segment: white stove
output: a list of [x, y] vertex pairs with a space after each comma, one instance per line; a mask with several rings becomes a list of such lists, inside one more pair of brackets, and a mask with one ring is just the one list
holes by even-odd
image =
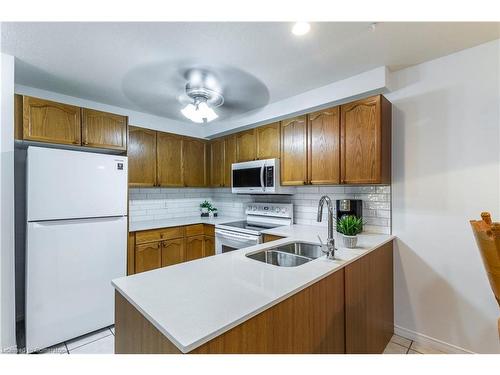
[[216, 241], [216, 253], [219, 254], [258, 244], [262, 242], [262, 236], [261, 232], [266, 229], [293, 224], [293, 204], [267, 203], [251, 203], [247, 205], [245, 212], [246, 214], [246, 220], [238, 221], [216, 225], [215, 229]]

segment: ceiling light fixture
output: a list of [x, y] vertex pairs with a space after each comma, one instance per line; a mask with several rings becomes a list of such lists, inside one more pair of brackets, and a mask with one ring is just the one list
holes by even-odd
[[201, 82], [194, 82], [192, 83], [188, 82], [185, 89], [186, 90], [186, 94], [192, 101], [185, 106], [181, 111], [184, 116], [194, 122], [199, 123], [203, 123], [212, 121], [218, 118], [217, 113], [212, 109], [222, 105], [224, 101], [224, 97], [220, 93], [202, 86], [204, 81], [202, 79]]
[[294, 35], [301, 36], [307, 34], [310, 30], [311, 27], [309, 23], [307, 22], [296, 22], [292, 28], [292, 32]]

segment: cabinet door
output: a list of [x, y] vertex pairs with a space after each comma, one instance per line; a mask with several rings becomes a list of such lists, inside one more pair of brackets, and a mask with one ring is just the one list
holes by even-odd
[[260, 127], [256, 129], [257, 153], [257, 159], [263, 159], [280, 158], [280, 122], [275, 123]]
[[209, 236], [205, 235], [204, 238], [204, 255], [205, 257], [215, 255], [215, 237], [213, 236]]
[[202, 140], [184, 137], [183, 142], [183, 164], [184, 186], [189, 187], [203, 187], [207, 185], [206, 176], [206, 153], [205, 151], [206, 143]]
[[121, 150], [127, 150], [127, 117], [115, 114], [90, 109], [84, 108], [82, 110], [82, 144], [91, 147]]
[[224, 177], [224, 187], [231, 187], [232, 175], [232, 164], [236, 162], [237, 158], [236, 151], [236, 137], [235, 134], [225, 137], [225, 155], [224, 162], [225, 166]]
[[353, 354], [361, 353], [366, 354], [381, 354], [392, 337], [394, 330], [394, 296], [393, 263], [393, 243], [389, 242], [359, 259], [349, 264], [345, 269], [345, 332], [346, 354]]
[[224, 139], [219, 139], [213, 140], [210, 144], [210, 185], [214, 187], [220, 187], [224, 186], [224, 166], [225, 168], [224, 159]]
[[306, 115], [301, 116], [285, 120], [281, 122], [281, 181], [282, 185], [303, 185], [307, 183], [307, 130]]
[[380, 96], [377, 96], [350, 103], [341, 106], [341, 182], [347, 184], [379, 183], [381, 179], [381, 119]]
[[158, 186], [171, 187], [179, 187], [184, 186], [182, 167], [183, 159], [183, 137], [167, 133], [157, 132], [157, 180]]
[[241, 132], [236, 134], [237, 152], [237, 161], [240, 162], [255, 160], [256, 158], [256, 133], [254, 128], [250, 130]]
[[308, 148], [308, 179], [311, 184], [339, 184], [340, 180], [340, 119], [339, 106], [325, 110], [316, 112], [308, 115], [308, 139], [309, 143]]
[[154, 269], [161, 267], [161, 242], [153, 242], [136, 246], [135, 261], [135, 272], [138, 273]]
[[179, 239], [168, 240], [162, 242], [161, 259], [161, 266], [164, 267], [183, 262], [185, 258], [185, 253], [184, 248], [185, 238], [177, 238]]
[[129, 172], [129, 187], [150, 187], [156, 185], [156, 131], [129, 126], [128, 166]]
[[36, 98], [25, 96], [23, 99], [23, 139], [28, 140], [64, 144], [81, 145], [81, 114], [80, 107], [73, 106]]
[[198, 235], [196, 236], [186, 237], [186, 261], [202, 258], [204, 255], [204, 243], [205, 235]]

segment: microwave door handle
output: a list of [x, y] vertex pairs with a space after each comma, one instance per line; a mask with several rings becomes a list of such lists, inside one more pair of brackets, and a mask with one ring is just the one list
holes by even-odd
[[262, 165], [261, 170], [260, 178], [261, 182], [261, 186], [263, 190], [265, 190], [264, 179], [264, 177], [265, 165]]

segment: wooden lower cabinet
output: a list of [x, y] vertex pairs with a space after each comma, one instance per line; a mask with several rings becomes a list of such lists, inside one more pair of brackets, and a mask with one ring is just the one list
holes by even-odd
[[204, 257], [215, 255], [215, 237], [213, 236], [209, 236], [205, 235], [204, 238]]
[[186, 261], [198, 259], [204, 257], [204, 235], [199, 235], [186, 238]]
[[354, 354], [359, 353], [382, 353], [393, 335], [394, 329], [393, 273], [393, 246], [391, 241], [349, 265], [345, 269], [345, 299], [346, 321], [346, 353]]
[[185, 242], [184, 238], [180, 238], [176, 239], [168, 240], [162, 242], [161, 259], [161, 267], [164, 267], [184, 262], [185, 258]]
[[270, 234], [264, 234], [263, 237], [263, 241], [264, 243], [277, 240], [284, 238], [284, 237], [274, 235]]
[[195, 224], [193, 225], [138, 231], [129, 233], [127, 256], [127, 275], [147, 271], [209, 256], [215, 255], [215, 231], [213, 225], [205, 224]]
[[151, 242], [151, 243], [136, 245], [135, 254], [135, 273], [138, 273], [155, 269], [161, 267], [161, 242]]

